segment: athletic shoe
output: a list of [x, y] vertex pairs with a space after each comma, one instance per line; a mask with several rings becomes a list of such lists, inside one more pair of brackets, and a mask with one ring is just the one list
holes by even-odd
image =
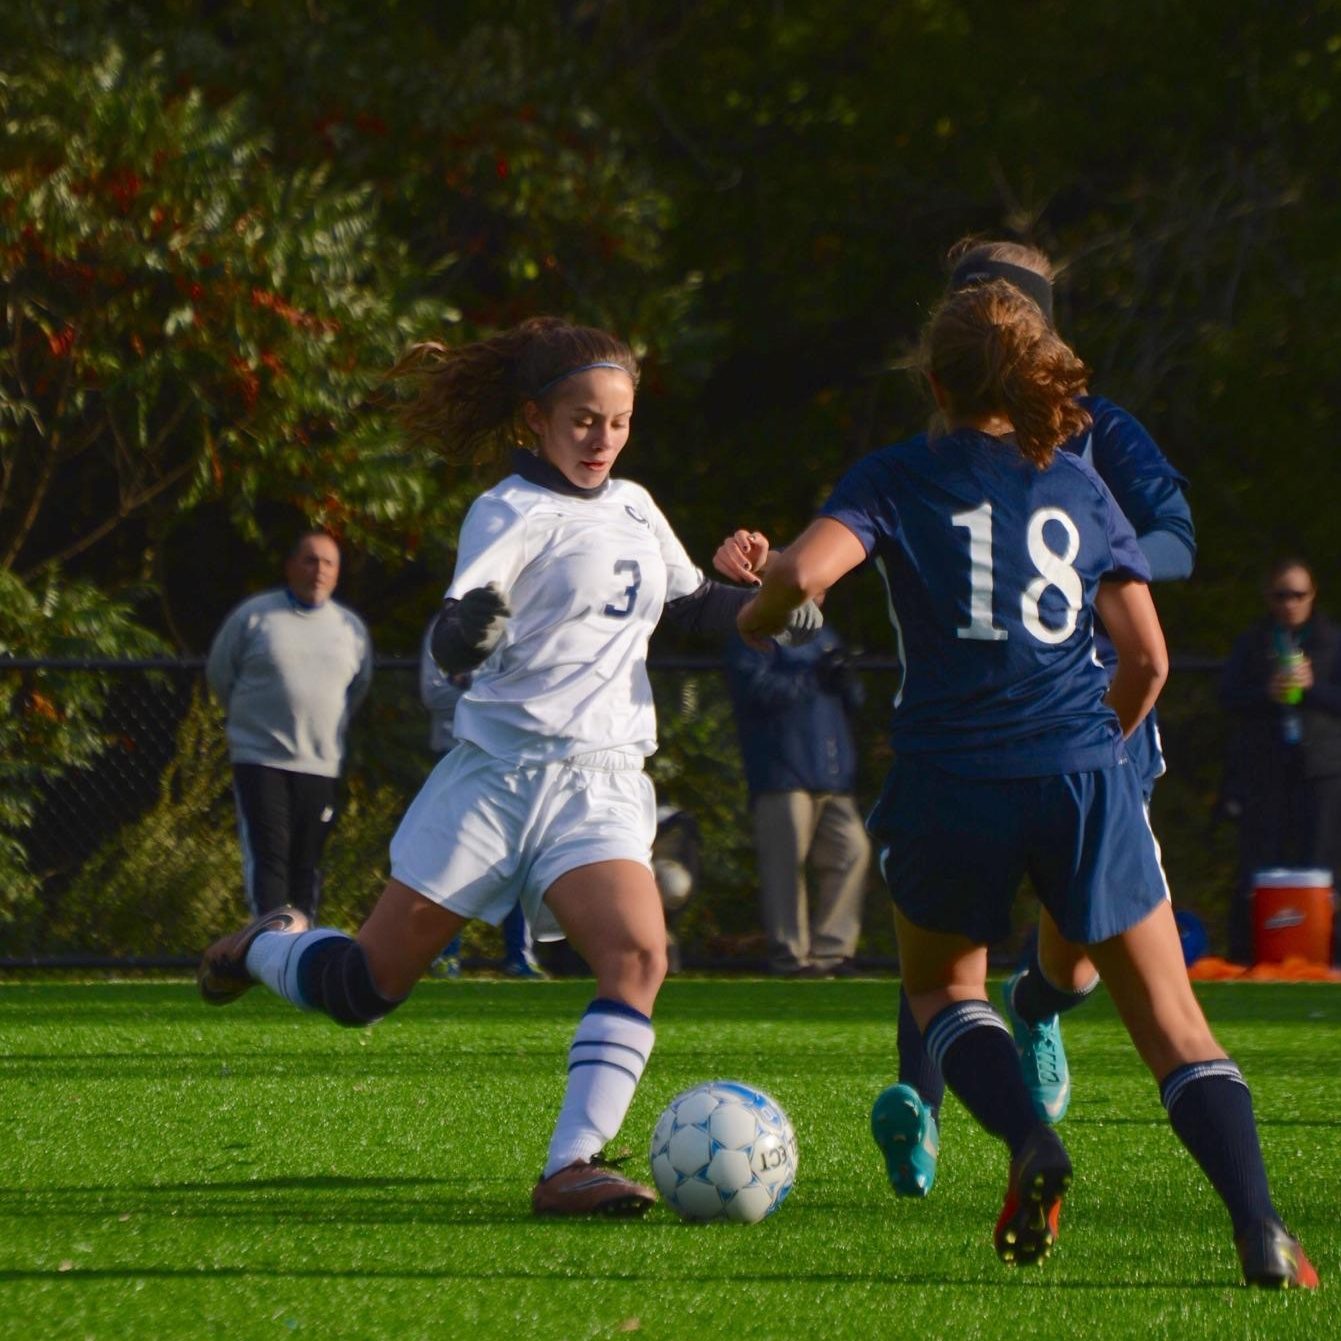
[[901, 1083], [886, 1088], [877, 1098], [871, 1111], [871, 1129], [873, 1137], [884, 1157], [888, 1181], [897, 1195], [904, 1197], [926, 1197], [935, 1181], [939, 1149], [938, 1123], [930, 1107], [926, 1105], [914, 1087]]
[[503, 971], [506, 977], [522, 980], [548, 980], [548, 974], [537, 964], [526, 958], [506, 960], [503, 965]]
[[557, 1215], [568, 1216], [597, 1215], [626, 1218], [641, 1216], [656, 1202], [656, 1192], [627, 1178], [609, 1163], [598, 1156], [588, 1161], [576, 1161], [537, 1183], [532, 1194], [533, 1213], [539, 1216]]
[[1064, 1147], [1050, 1127], [1041, 1124], [1028, 1139], [1012, 1165], [1004, 1205], [994, 1231], [994, 1244], [999, 1258], [1008, 1265], [1030, 1265], [1041, 1263], [1047, 1256], [1057, 1237], [1062, 1197], [1072, 1181], [1072, 1166]]
[[1036, 1024], [1030, 1024], [1016, 1013], [1013, 1004], [1014, 987], [1023, 975], [1023, 970], [1007, 979], [1003, 988], [1004, 1009], [1012, 1029], [1020, 1061], [1021, 1072], [1037, 1115], [1042, 1121], [1055, 1125], [1063, 1119], [1069, 1105], [1071, 1086], [1068, 1064], [1062, 1040], [1059, 1017], [1055, 1014]]
[[461, 977], [463, 970], [461, 957], [457, 955], [442, 955], [433, 961], [429, 970], [430, 976], [436, 979], [457, 979]]
[[1301, 1288], [1314, 1289], [1319, 1287], [1318, 1275], [1299, 1243], [1279, 1220], [1273, 1219], [1256, 1224], [1235, 1241], [1246, 1285], [1270, 1288]]
[[248, 950], [259, 935], [266, 932], [296, 934], [310, 930], [311, 922], [306, 913], [291, 905], [263, 913], [242, 929], [216, 941], [205, 951], [197, 971], [197, 985], [205, 1003], [218, 1006], [229, 1004], [252, 987], [254, 982], [245, 965]]

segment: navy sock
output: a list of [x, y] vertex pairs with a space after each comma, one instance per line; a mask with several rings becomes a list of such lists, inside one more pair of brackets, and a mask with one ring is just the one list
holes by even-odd
[[1083, 1003], [1094, 992], [1099, 980], [1097, 975], [1090, 985], [1078, 992], [1059, 988], [1047, 979], [1040, 965], [1037, 946], [1035, 946], [1029, 966], [1015, 982], [1012, 994], [1011, 1005], [1017, 1015], [1028, 1024], [1033, 1025], [1070, 1010]]
[[1023, 1081], [1013, 1037], [1002, 1019], [985, 1000], [958, 1002], [942, 1009], [929, 1023], [924, 1033], [927, 1052], [951, 1089], [984, 1129], [1006, 1141], [1014, 1158], [1030, 1135], [1040, 1124]]
[[935, 1118], [939, 1121], [939, 1111], [944, 1098], [945, 1084], [943, 1077], [928, 1055], [922, 1033], [911, 1011], [906, 994], [901, 986], [899, 996], [899, 1010], [897, 1032], [897, 1042], [899, 1066], [898, 1075], [899, 1082], [909, 1085], [916, 1090]]
[[1161, 1098], [1176, 1134], [1201, 1167], [1228, 1209], [1236, 1239], [1254, 1223], [1267, 1219], [1280, 1219], [1272, 1203], [1249, 1090], [1237, 1066], [1227, 1058], [1181, 1065], [1165, 1077], [1160, 1086]]

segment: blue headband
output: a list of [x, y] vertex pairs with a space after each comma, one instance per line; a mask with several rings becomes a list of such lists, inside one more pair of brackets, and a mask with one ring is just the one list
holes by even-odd
[[1051, 325], [1053, 318], [1053, 294], [1051, 282], [1033, 270], [1007, 262], [982, 258], [966, 258], [955, 267], [950, 282], [950, 290], [954, 292], [973, 284], [997, 278], [1003, 279], [1035, 302]]
[[579, 366], [562, 373], [546, 382], [533, 394], [533, 398], [538, 398], [557, 384], [571, 377], [592, 369], [607, 368], [623, 371], [628, 375], [632, 376], [622, 364], [610, 361], [598, 361]]

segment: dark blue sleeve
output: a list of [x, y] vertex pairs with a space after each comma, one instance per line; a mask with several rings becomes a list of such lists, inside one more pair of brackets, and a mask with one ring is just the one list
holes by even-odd
[[1080, 402], [1092, 413], [1092, 428], [1073, 449], [1099, 473], [1142, 541], [1150, 565], [1153, 580], [1176, 580], [1190, 576], [1196, 553], [1195, 531], [1186, 495], [1187, 479], [1172, 466], [1143, 425], [1126, 410], [1100, 397], [1083, 397]]
[[1110, 555], [1110, 566], [1102, 576], [1104, 580], [1134, 580], [1148, 583], [1151, 579], [1150, 569], [1130, 522], [1103, 481], [1092, 471], [1085, 468], [1090, 478], [1103, 497], [1106, 531]]
[[839, 521], [857, 536], [869, 558], [881, 537], [894, 535], [898, 528], [897, 511], [890, 495], [889, 481], [883, 477], [875, 457], [867, 457], [850, 469], [840, 480], [820, 510], [820, 515]]

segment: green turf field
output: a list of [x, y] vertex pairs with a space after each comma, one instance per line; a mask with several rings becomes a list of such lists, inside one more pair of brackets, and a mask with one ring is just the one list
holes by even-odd
[[687, 1084], [725, 1074], [768, 1088], [792, 1114], [801, 1150], [798, 1186], [780, 1213], [759, 1226], [688, 1226], [660, 1206], [640, 1223], [533, 1221], [528, 1198], [561, 1093], [566, 1045], [589, 983], [426, 982], [400, 1012], [371, 1030], [349, 1031], [287, 1008], [259, 990], [225, 1011], [202, 1007], [187, 983], [20, 983], [1, 986], [0, 1335], [32, 1337], [650, 1337], [1181, 1338], [1327, 1338], [1341, 1334], [1341, 987], [1218, 985], [1203, 990], [1211, 1021], [1252, 1082], [1278, 1201], [1324, 1277], [1320, 1293], [1275, 1295], [1241, 1290], [1224, 1212], [1166, 1126], [1153, 1084], [1139, 1067], [1105, 999], [1067, 1021], [1076, 1093], [1064, 1130], [1078, 1171], [1056, 1252], [1040, 1270], [1014, 1272], [997, 1264], [989, 1239], [1004, 1181], [1004, 1158], [952, 1101], [946, 1106], [940, 1181], [926, 1203], [895, 1201], [865, 1126], [872, 1098], [890, 1078], [896, 984], [889, 980], [814, 982], [672, 980], [659, 1003], [657, 1048], [624, 1131], [635, 1176], [648, 1177], [646, 1142], [662, 1103]]

